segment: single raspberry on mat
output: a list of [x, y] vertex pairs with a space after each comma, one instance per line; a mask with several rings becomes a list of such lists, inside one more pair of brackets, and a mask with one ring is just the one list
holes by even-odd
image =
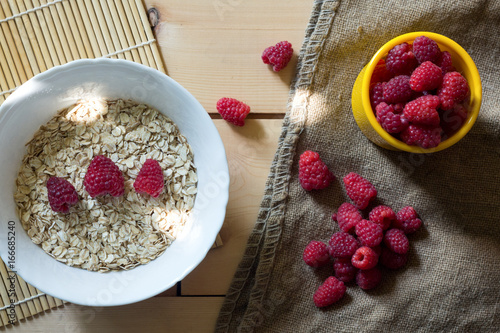
[[348, 233], [353, 232], [355, 227], [357, 223], [363, 219], [361, 214], [355, 206], [350, 203], [345, 203], [341, 204], [336, 214], [336, 219], [341, 230]]
[[388, 53], [386, 57], [385, 62], [387, 69], [394, 75], [409, 75], [415, 69], [418, 64], [417, 60], [412, 50], [412, 46], [405, 42], [401, 44], [394, 46]]
[[435, 127], [439, 125], [440, 121], [439, 114], [437, 110], [440, 104], [440, 100], [439, 97], [432, 95], [425, 95], [407, 103], [404, 108], [403, 113], [406, 118], [410, 123], [416, 124]]
[[405, 129], [409, 124], [408, 120], [406, 119], [404, 115], [396, 113], [394, 109], [393, 105], [389, 105], [384, 102], [382, 102], [376, 106], [376, 118], [382, 127], [389, 133], [398, 133]]
[[405, 206], [401, 210], [397, 212], [395, 221], [393, 221], [392, 227], [402, 230], [406, 234], [411, 234], [417, 231], [421, 226], [422, 222], [414, 208], [410, 206]]
[[376, 224], [378, 224], [382, 229], [383, 230], [387, 230], [396, 219], [396, 215], [394, 211], [389, 207], [384, 205], [380, 205], [374, 208], [373, 208], [369, 214], [369, 220]]
[[359, 246], [359, 244], [355, 237], [345, 232], [337, 232], [332, 235], [329, 241], [328, 252], [329, 250], [329, 255], [335, 258], [342, 258], [346, 257], [350, 258], [355, 252]]
[[438, 66], [430, 61], [426, 61], [419, 65], [413, 72], [410, 77], [410, 86], [412, 90], [419, 92], [427, 91], [437, 89], [441, 85], [443, 78], [442, 69]]
[[462, 127], [466, 120], [468, 115], [467, 109], [464, 105], [460, 104], [455, 104], [454, 108], [447, 110], [440, 110], [440, 116], [441, 120], [440, 125], [446, 137], [450, 137], [455, 133]]
[[137, 193], [146, 193], [154, 197], [158, 197], [164, 189], [164, 183], [163, 172], [159, 162], [153, 159], [146, 159], [145, 163], [140, 170], [138, 175], [133, 185]]
[[319, 267], [324, 265], [328, 263], [330, 259], [328, 252], [327, 245], [322, 242], [318, 241], [311, 241], [306, 247], [303, 253], [303, 259], [306, 264], [312, 267]]
[[410, 124], [406, 129], [401, 132], [400, 137], [402, 141], [409, 145], [416, 145], [426, 149], [431, 148], [438, 146], [441, 141], [441, 134], [442, 130], [439, 126], [435, 127], [423, 126], [414, 124]]
[[343, 180], [347, 194], [353, 202], [355, 207], [359, 209], [363, 209], [367, 207], [370, 201], [375, 198], [377, 194], [377, 190], [375, 188], [370, 182], [359, 175], [353, 172], [351, 172], [343, 178]]
[[109, 194], [115, 197], [118, 197], [124, 194], [124, 179], [122, 173], [116, 164], [112, 160], [107, 157], [102, 155], [98, 155], [93, 158], [89, 166], [84, 179], [84, 185], [86, 190], [92, 198], [103, 195]]
[[445, 110], [453, 108], [456, 103], [460, 103], [464, 101], [467, 97], [469, 93], [469, 86], [466, 79], [458, 72], [449, 72], [444, 75], [442, 84], [438, 91], [438, 95], [441, 101], [441, 108]]
[[366, 270], [374, 268], [378, 262], [378, 256], [375, 251], [371, 248], [366, 246], [361, 246], [363, 247], [358, 248], [352, 257], [351, 260], [352, 265], [357, 268], [362, 270]]
[[383, 231], [380, 225], [374, 223], [374, 222], [367, 220], [363, 220], [358, 222], [355, 228], [356, 235], [363, 246], [374, 247], [381, 243], [384, 236]]
[[404, 254], [408, 252], [409, 248], [409, 243], [408, 239], [403, 230], [394, 228], [386, 231], [384, 238], [384, 244], [392, 251], [399, 254]]
[[54, 176], [49, 178], [46, 185], [47, 187], [48, 197], [49, 203], [53, 211], [58, 212], [65, 213], [69, 213], [69, 207], [77, 203], [78, 201], [78, 195], [73, 185], [63, 178]]
[[406, 75], [400, 75], [393, 78], [384, 85], [383, 90], [383, 94], [385, 102], [389, 104], [400, 103], [404, 103], [408, 101], [412, 98], [414, 93], [410, 86], [410, 76]]
[[370, 99], [372, 108], [375, 110], [376, 106], [382, 102], [384, 102], [383, 90], [386, 83], [387, 82], [377, 82], [373, 87], [370, 92]]
[[406, 264], [408, 260], [408, 255], [407, 253], [403, 254], [400, 254], [393, 252], [390, 249], [383, 247], [379, 258], [379, 262], [384, 266], [390, 269], [398, 269], [406, 265]]
[[282, 41], [273, 46], [271, 46], [265, 49], [262, 55], [262, 59], [265, 64], [269, 64], [273, 66], [273, 71], [278, 72], [282, 69], [288, 64], [291, 59], [293, 52], [292, 44], [287, 41]]
[[333, 265], [335, 276], [338, 279], [343, 282], [346, 283], [353, 281], [355, 279], [356, 275], [358, 269], [352, 265], [351, 260], [351, 258], [346, 257], [348, 258], [336, 258]]
[[419, 36], [414, 40], [413, 45], [413, 52], [416, 58], [420, 64], [429, 61], [436, 63], [440, 60], [441, 56], [441, 51], [437, 43], [433, 40], [425, 36]]
[[216, 107], [219, 113], [223, 119], [237, 126], [244, 126], [245, 122], [245, 119], [250, 111], [250, 107], [246, 104], [236, 99], [232, 98], [222, 97], [224, 98], [219, 99], [217, 103]]
[[314, 294], [313, 297], [314, 302], [317, 307], [325, 307], [334, 303], [340, 300], [344, 295], [346, 291], [346, 288], [343, 282], [339, 280], [333, 276], [329, 276], [325, 281], [317, 290]]
[[371, 78], [371, 82], [370, 87], [372, 87], [377, 83], [381, 83], [389, 81], [393, 76], [393, 75], [387, 68], [384, 59], [380, 59], [373, 71]]
[[451, 55], [448, 51], [443, 51], [441, 54], [440, 60], [436, 63], [442, 70], [442, 75], [446, 74], [447, 72], [451, 72], [456, 71], [455, 67], [453, 65]]
[[332, 172], [330, 172], [327, 166], [320, 158], [318, 153], [308, 150], [301, 154], [299, 161], [299, 180], [301, 185], [305, 190], [309, 191], [315, 189], [323, 189], [327, 187], [335, 178]]
[[376, 267], [373, 268], [368, 270], [358, 270], [356, 277], [356, 282], [359, 287], [364, 290], [367, 290], [372, 289], [379, 285], [382, 279], [382, 274], [380, 270]]

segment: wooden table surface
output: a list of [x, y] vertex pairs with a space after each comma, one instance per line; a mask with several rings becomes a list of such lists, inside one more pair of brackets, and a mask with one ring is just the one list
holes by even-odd
[[[282, 121], [286, 108], [290, 82], [294, 74], [298, 52], [301, 46], [313, 4], [313, 0], [251, 0], [145, 0], [148, 9], [156, 9], [159, 18], [154, 31], [157, 38], [168, 74], [191, 92], [211, 115], [225, 146], [231, 176], [229, 199], [225, 221], [220, 233], [224, 245], [211, 250], [200, 265], [175, 287], [153, 298], [137, 303], [119, 307], [95, 308], [71, 304], [27, 320], [13, 327], [1, 328], [0, 331], [27, 332], [212, 332], [226, 292], [243, 253], [247, 239], [255, 223], [270, 165], [276, 149]], [[244, 127], [239, 128], [227, 123], [218, 116], [215, 106], [220, 97], [232, 97], [250, 104], [251, 112]], [[294, 55], [290, 64], [279, 73], [274, 73], [269, 66], [262, 63], [261, 55], [264, 48], [286, 39], [294, 46]]]

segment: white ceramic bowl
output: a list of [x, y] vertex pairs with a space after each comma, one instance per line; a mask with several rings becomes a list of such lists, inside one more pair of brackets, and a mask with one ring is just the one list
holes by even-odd
[[[48, 294], [73, 303], [92, 306], [112, 306], [132, 303], [149, 298], [171, 287], [186, 276], [202, 261], [213, 244], [223, 222], [228, 198], [229, 175], [225, 151], [218, 132], [208, 114], [192, 95], [180, 85], [163, 73], [139, 64], [123, 60], [99, 59], [95, 60], [85, 59], [58, 66], [34, 77], [17, 89], [3, 104], [0, 109], [0, 197], [0, 254], [5, 263], [9, 262], [8, 248], [9, 222], [14, 224], [15, 234], [15, 254], [14, 270], [27, 282]], [[40, 126], [48, 121], [57, 111], [85, 98], [129, 99], [148, 104], [166, 115], [175, 122], [192, 147], [198, 176], [198, 191], [191, 218], [179, 236], [161, 256], [146, 265], [141, 265], [129, 271], [99, 273], [71, 267], [57, 261], [45, 253], [39, 246], [34, 244], [23, 229], [16, 215], [13, 196], [17, 173], [26, 150], [25, 144]]]

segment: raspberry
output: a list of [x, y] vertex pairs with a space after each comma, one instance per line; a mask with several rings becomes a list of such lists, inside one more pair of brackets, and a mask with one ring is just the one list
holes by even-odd
[[392, 111], [396, 114], [401, 114], [403, 112], [405, 104], [403, 103], [397, 103], [395, 104], [391, 104], [391, 107], [392, 105], [394, 111]]
[[333, 265], [334, 270], [336, 278], [345, 283], [347, 283], [354, 280], [356, 276], [357, 270], [357, 268], [353, 266], [351, 262], [351, 258], [336, 258]]
[[452, 72], [456, 70], [452, 63], [452, 59], [450, 53], [447, 51], [443, 51], [439, 60], [436, 64], [442, 69], [442, 75], [446, 74], [448, 72]]
[[337, 232], [332, 235], [329, 241], [329, 245], [328, 249], [330, 256], [337, 258], [350, 257], [353, 255], [359, 246], [358, 241], [351, 235], [347, 233], [343, 232]]
[[155, 160], [151, 159], [147, 159], [144, 164], [140, 170], [138, 175], [133, 185], [137, 193], [146, 193], [154, 197], [158, 197], [164, 189], [164, 185], [163, 172], [159, 163]]
[[102, 155], [98, 155], [93, 158], [89, 166], [84, 179], [84, 185], [86, 190], [92, 198], [103, 195], [109, 194], [115, 197], [123, 196], [124, 190], [124, 179], [122, 174], [117, 165], [114, 164], [112, 160], [107, 157]]
[[406, 102], [412, 98], [414, 92], [412, 90], [410, 86], [410, 77], [406, 75], [400, 75], [393, 78], [383, 86], [383, 95], [386, 102], [390, 104], [395, 103], [402, 103]]
[[377, 105], [384, 101], [383, 90], [386, 83], [387, 82], [379, 82], [375, 84], [371, 90], [370, 95], [370, 99], [372, 108], [375, 109]]
[[359, 270], [357, 273], [356, 278], [356, 282], [358, 286], [362, 289], [367, 290], [372, 289], [379, 285], [381, 281], [382, 277], [381, 271], [376, 267], [373, 268], [368, 270]]
[[426, 61], [417, 67], [413, 72], [410, 77], [410, 86], [412, 90], [420, 92], [431, 90], [438, 88], [441, 84], [443, 79], [442, 69], [438, 66], [430, 61]]
[[372, 209], [372, 210], [369, 214], [369, 220], [374, 223], [379, 225], [382, 229], [383, 230], [387, 230], [396, 219], [396, 215], [393, 210], [389, 207], [387, 206], [381, 205]]
[[402, 141], [409, 145], [417, 145], [421, 147], [426, 149], [431, 148], [438, 146], [441, 141], [441, 133], [442, 129], [439, 127], [430, 127], [410, 124], [406, 129], [401, 132], [400, 136]]
[[352, 265], [357, 268], [362, 270], [366, 270], [374, 268], [377, 264], [378, 260], [378, 256], [374, 250], [369, 247], [365, 246], [358, 248], [352, 257], [351, 260]]
[[452, 109], [446, 110], [441, 110], [440, 115], [441, 120], [440, 125], [446, 137], [450, 137], [460, 129], [464, 123], [467, 118], [468, 112], [466, 108], [461, 104], [456, 104]]
[[219, 99], [217, 103], [216, 107], [219, 113], [223, 119], [237, 126], [244, 126], [246, 117], [250, 111], [250, 107], [246, 104], [236, 99], [232, 98], [222, 97], [224, 98]]
[[332, 172], [330, 172], [327, 166], [320, 158], [318, 153], [308, 150], [301, 154], [299, 161], [299, 180], [302, 186], [305, 190], [309, 191], [313, 189], [323, 189], [327, 187], [330, 183], [335, 178]]
[[400, 254], [393, 252], [390, 250], [384, 247], [382, 250], [379, 260], [380, 263], [384, 266], [390, 269], [398, 269], [406, 265], [406, 264], [408, 260], [408, 254]]
[[382, 102], [376, 106], [376, 112], [377, 120], [384, 129], [389, 133], [398, 133], [407, 127], [409, 123], [407, 119], [402, 115], [396, 113], [393, 106], [389, 105], [384, 102]]
[[312, 267], [318, 267], [323, 266], [328, 263], [330, 258], [328, 252], [327, 246], [323, 242], [317, 241], [311, 241], [306, 247], [303, 253], [303, 259], [306, 264]]
[[344, 295], [346, 291], [346, 288], [343, 282], [332, 276], [329, 276], [325, 281], [317, 290], [314, 294], [313, 297], [314, 302], [317, 307], [325, 307], [334, 303], [340, 300]]
[[441, 107], [445, 110], [450, 109], [454, 107], [455, 103], [460, 103], [464, 101], [467, 97], [469, 93], [469, 87], [466, 79], [459, 73], [455, 71], [446, 73], [443, 78], [443, 83], [438, 91], [438, 95], [441, 101]]
[[293, 54], [293, 49], [291, 44], [287, 41], [282, 41], [273, 46], [271, 46], [265, 49], [262, 55], [262, 59], [265, 64], [269, 64], [273, 65], [273, 71], [278, 72], [285, 67], [290, 61]]
[[53, 211], [57, 212], [68, 213], [70, 206], [76, 204], [78, 201], [78, 195], [73, 185], [63, 178], [57, 177], [50, 177], [47, 182], [46, 186], [47, 186], [48, 197], [49, 203]]
[[419, 63], [423, 63], [427, 61], [432, 61], [430, 62], [436, 63], [440, 60], [441, 56], [441, 52], [437, 43], [433, 40], [425, 36], [419, 36], [414, 40], [413, 45], [413, 52], [415, 56]]
[[405, 234], [402, 230], [393, 228], [386, 231], [384, 238], [384, 244], [392, 251], [399, 254], [404, 254], [408, 252], [409, 248], [409, 243], [408, 239]]
[[425, 95], [407, 103], [404, 108], [403, 113], [406, 118], [413, 124], [426, 125], [435, 127], [439, 125], [440, 121], [439, 113], [436, 111], [440, 104], [440, 100], [439, 97], [432, 95]]
[[358, 238], [362, 245], [370, 247], [374, 247], [380, 244], [383, 238], [383, 231], [380, 225], [376, 224], [371, 221], [367, 220], [363, 220], [358, 222], [355, 228], [356, 234]]
[[370, 201], [375, 198], [377, 194], [377, 190], [375, 188], [370, 182], [359, 175], [353, 172], [351, 172], [343, 178], [343, 180], [346, 190], [348, 196], [353, 202], [355, 207], [359, 209], [363, 209], [367, 207]]
[[338, 209], [336, 216], [337, 221], [341, 230], [345, 232], [352, 232], [357, 223], [362, 220], [362, 216], [360, 212], [352, 204], [348, 203], [343, 203]]
[[396, 219], [392, 225], [393, 227], [402, 230], [406, 234], [410, 234], [415, 232], [421, 227], [422, 221], [418, 217], [418, 215], [413, 207], [407, 206], [401, 209], [396, 215]]
[[393, 76], [393, 75], [387, 68], [384, 59], [380, 59], [376, 66], [375, 67], [371, 77], [371, 82], [370, 87], [373, 87], [376, 83], [380, 83], [389, 81]]
[[403, 74], [408, 75], [413, 71], [418, 64], [414, 54], [411, 49], [410, 45], [406, 43], [402, 43], [402, 44], [394, 46], [389, 52], [385, 60], [386, 66], [389, 71], [395, 75], [399, 75]]

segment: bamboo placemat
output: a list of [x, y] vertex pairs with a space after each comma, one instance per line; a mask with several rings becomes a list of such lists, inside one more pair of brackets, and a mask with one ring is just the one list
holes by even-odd
[[[79, 59], [104, 57], [130, 60], [149, 66], [165, 73], [164, 67], [157, 44], [150, 26], [147, 14], [141, 0], [52, 0], [0, 0], [0, 104], [23, 83], [35, 75], [55, 66]], [[4, 262], [0, 260], [0, 327], [9, 325], [9, 313], [15, 313], [14, 322], [30, 317], [63, 305], [63, 301], [45, 294], [27, 283], [23, 279], [9, 271]], [[214, 246], [220, 246], [221, 242], [219, 235]], [[8, 279], [14, 275], [16, 279]], [[15, 294], [10, 293], [15, 289]]]

